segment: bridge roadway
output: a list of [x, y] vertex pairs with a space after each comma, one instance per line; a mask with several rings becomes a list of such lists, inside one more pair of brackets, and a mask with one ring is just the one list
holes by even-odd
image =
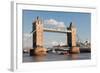
[[44, 31], [51, 32], [56, 32], [63, 33], [72, 32], [68, 30], [57, 29], [47, 28], [43, 28]]

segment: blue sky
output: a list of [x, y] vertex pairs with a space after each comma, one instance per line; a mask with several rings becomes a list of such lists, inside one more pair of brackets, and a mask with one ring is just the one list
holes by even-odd
[[[30, 33], [32, 30], [32, 23], [36, 18], [38, 15], [44, 22], [44, 24], [47, 24], [46, 21], [48, 22], [49, 21], [55, 22], [55, 23], [54, 25], [50, 24], [52, 25], [45, 25], [48, 26], [55, 26], [56, 23], [58, 27], [60, 24], [61, 26], [68, 27], [70, 22], [73, 22], [75, 25], [77, 29], [77, 33], [81, 41], [83, 41], [87, 40], [91, 41], [91, 15], [90, 13], [86, 13], [72, 12], [63, 12], [47, 11], [38, 11], [34, 10], [36, 11], [32, 10], [23, 10], [23, 17], [22, 15], [23, 19], [23, 33]], [[45, 37], [44, 41], [44, 45], [47, 46], [54, 44], [62, 43], [64, 44], [65, 42], [65, 45], [67, 41], [66, 38], [67, 35], [65, 34], [58, 33], [54, 33], [44, 32], [44, 39]], [[30, 41], [31, 43], [33, 42], [31, 41]]]

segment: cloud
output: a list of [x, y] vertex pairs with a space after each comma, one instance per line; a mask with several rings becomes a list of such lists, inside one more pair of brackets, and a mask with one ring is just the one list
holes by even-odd
[[32, 34], [28, 33], [23, 33], [23, 39], [22, 37], [23, 41], [23, 48], [32, 48]]
[[53, 19], [48, 19], [50, 20], [44, 20], [44, 24], [49, 25], [57, 25], [59, 23], [57, 21]]
[[64, 22], [55, 20], [56, 19], [47, 19], [49, 20], [44, 20], [44, 26], [47, 27], [49, 26], [59, 28], [65, 28], [65, 26]]
[[64, 22], [59, 22], [58, 28], [65, 28], [65, 26]]
[[58, 42], [54, 41], [52, 43], [53, 46], [60, 44]]
[[61, 47], [62, 45], [66, 45], [66, 43], [62, 42], [60, 42]]
[[29, 33], [25, 33], [24, 32], [23, 37], [26, 37], [27, 38], [32, 36], [33, 35]]
[[66, 45], [66, 43], [59, 41], [60, 42], [54, 41], [52, 42], [52, 46], [58, 45], [62, 45], [60, 46], [65, 45]]

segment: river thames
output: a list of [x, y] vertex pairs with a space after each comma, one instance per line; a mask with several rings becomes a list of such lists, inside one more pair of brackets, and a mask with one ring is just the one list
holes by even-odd
[[86, 53], [74, 54], [64, 55], [60, 55], [53, 53], [49, 53], [45, 56], [31, 56], [27, 53], [24, 53], [23, 56], [23, 62], [26, 62], [24, 63], [29, 62], [41, 62], [54, 61], [61, 61], [74, 60], [84, 60], [91, 59], [91, 53]]

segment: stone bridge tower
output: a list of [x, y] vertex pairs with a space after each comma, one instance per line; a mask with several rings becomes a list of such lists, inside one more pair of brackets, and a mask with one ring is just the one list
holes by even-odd
[[33, 20], [32, 26], [33, 40], [33, 52], [30, 52], [34, 54], [32, 55], [42, 55], [46, 54], [47, 49], [43, 48], [43, 44], [44, 46], [43, 41], [43, 25], [42, 21], [38, 16], [34, 22]]
[[76, 41], [76, 29], [75, 25], [71, 22], [69, 27], [66, 29], [71, 32], [67, 32], [67, 43], [70, 48], [71, 46], [70, 52], [75, 53], [79, 53], [80, 51], [78, 46], [77, 48]]
[[73, 47], [76, 46], [76, 29], [75, 24], [74, 26], [72, 22], [71, 22], [69, 27], [66, 29], [71, 32], [67, 32], [67, 39], [68, 45], [69, 47]]
[[42, 47], [43, 47], [43, 26], [42, 21], [38, 16], [37, 18], [32, 24], [32, 31], [34, 32], [33, 35], [33, 48]]

